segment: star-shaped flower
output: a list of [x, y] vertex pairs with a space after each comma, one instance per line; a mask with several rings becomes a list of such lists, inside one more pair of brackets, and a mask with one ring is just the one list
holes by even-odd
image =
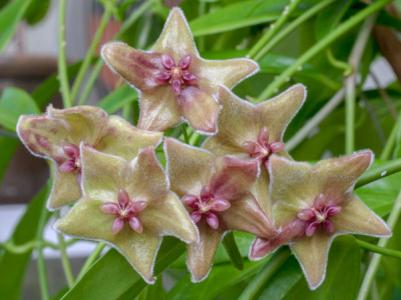
[[102, 109], [91, 106], [81, 106], [65, 109], [55, 109], [49, 105], [46, 114], [38, 116], [21, 116], [17, 125], [17, 131], [20, 139], [30, 152], [34, 155], [52, 160], [53, 164], [54, 179], [53, 188], [48, 201], [48, 209], [54, 209], [69, 204], [77, 200], [81, 196], [80, 185], [81, 167], [79, 145], [82, 142], [106, 153], [114, 154], [130, 160], [135, 157], [141, 148], [159, 144], [163, 133], [142, 130], [134, 127], [118, 116], [109, 116]]
[[332, 241], [336, 236], [346, 234], [357, 234], [381, 237], [390, 235], [390, 230], [384, 222], [359, 199], [353, 192], [353, 187], [357, 179], [370, 165], [373, 159], [372, 151], [364, 150], [345, 157], [322, 160], [313, 166], [306, 163], [295, 162], [275, 155], [271, 157], [269, 165], [271, 198], [274, 204], [273, 209], [273, 218], [275, 225], [279, 230], [279, 234], [273, 239], [255, 239], [251, 249], [251, 258], [260, 258], [283, 244], [288, 244], [301, 265], [311, 289], [317, 288], [324, 279], [329, 249]]
[[187, 22], [180, 8], [173, 8], [168, 18], [160, 36], [150, 51], [146, 52], [132, 48], [122, 42], [112, 42], [102, 47], [102, 56], [111, 69], [121, 76], [141, 93], [139, 127], [150, 130], [158, 130], [162, 131], [179, 123], [182, 119], [187, 120], [192, 127], [201, 132], [211, 134], [217, 131], [216, 122], [220, 108], [216, 96], [218, 84], [231, 88], [239, 82], [257, 71], [258, 67], [256, 63], [249, 59], [205, 60], [200, 57]]
[[224, 233], [230, 230], [238, 230], [252, 233], [258, 236], [273, 237], [276, 233], [271, 224], [254, 198], [249, 191], [258, 174], [258, 163], [254, 160], [242, 159], [232, 156], [219, 157], [206, 150], [189, 146], [172, 139], [165, 139], [165, 150], [167, 158], [167, 168], [172, 190], [177, 193], [185, 204], [193, 220], [198, 226], [201, 240], [188, 246], [187, 264], [194, 282], [200, 281], [206, 277], [210, 269], [219, 242]]
[[56, 223], [56, 228], [66, 234], [86, 239], [103, 240], [110, 244], [123, 254], [136, 271], [149, 283], [153, 283], [153, 266], [163, 235], [173, 235], [188, 243], [198, 241], [198, 231], [178, 197], [170, 191], [168, 181], [152, 147], [142, 149], [136, 158], [130, 162], [116, 156], [100, 152], [88, 146], [81, 145], [82, 167], [82, 180], [83, 196], [73, 207], [67, 215]]
[[223, 155], [230, 154], [245, 157], [253, 158], [260, 162], [261, 169], [261, 173], [256, 183], [253, 188], [253, 192], [257, 200], [268, 215], [271, 215], [271, 208], [268, 192], [268, 173], [266, 168], [272, 154], [287, 156], [283, 139], [284, 132], [291, 120], [298, 111], [304, 102], [306, 95], [305, 87], [298, 83], [281, 94], [272, 99], [264, 101], [258, 104], [253, 104], [248, 101], [242, 100], [225, 88], [220, 87], [218, 98], [223, 108], [218, 120], [218, 133], [214, 136], [207, 138], [203, 146], [205, 148], [216, 154]]

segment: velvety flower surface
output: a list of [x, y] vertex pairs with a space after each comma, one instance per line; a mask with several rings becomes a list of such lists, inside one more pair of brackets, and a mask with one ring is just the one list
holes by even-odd
[[180, 8], [172, 8], [163, 30], [160, 36], [150, 51], [146, 52], [132, 48], [122, 42], [113, 42], [105, 45], [102, 49], [102, 56], [111, 69], [140, 91], [141, 95], [140, 107], [141, 109], [138, 127], [151, 130], [163, 130], [176, 125], [183, 119], [188, 121], [191, 126], [201, 132], [209, 134], [213, 133], [217, 130], [216, 123], [220, 107], [216, 99], [217, 85], [223, 85], [230, 88], [234, 86], [240, 81], [258, 70], [258, 66], [254, 61], [247, 59], [205, 60], [200, 57], [187, 22]]
[[156, 256], [163, 236], [168, 235], [176, 236], [186, 242], [195, 242], [198, 238], [198, 231], [181, 202], [175, 194], [169, 190], [168, 181], [162, 168], [157, 159], [153, 148], [149, 147], [141, 150], [136, 158], [130, 162], [116, 156], [99, 152], [91, 147], [81, 144], [82, 168], [82, 180], [83, 196], [73, 207], [67, 215], [56, 223], [56, 228], [66, 234], [83, 238], [106, 241], [122, 253], [139, 274], [149, 283], [154, 283], [153, 268]]
[[53, 161], [54, 182], [52, 191], [49, 197], [48, 206], [51, 210], [76, 201], [81, 196], [80, 187], [81, 165], [79, 146], [81, 142], [91, 146], [103, 152], [117, 155], [129, 160], [135, 157], [141, 148], [159, 144], [163, 133], [142, 130], [134, 127], [118, 116], [109, 116], [102, 109], [91, 106], [81, 106], [65, 109], [56, 109], [49, 106], [45, 114], [38, 116], [21, 116], [17, 125], [17, 131], [20, 139], [32, 154], [49, 159]]
[[218, 245], [225, 232], [231, 230], [238, 230], [252, 233], [259, 236], [271, 237], [276, 234], [271, 224], [254, 198], [249, 191], [258, 174], [258, 163], [254, 160], [242, 159], [232, 156], [218, 157], [210, 152], [203, 149], [191, 147], [173, 139], [165, 139], [165, 150], [168, 162], [167, 167], [172, 189], [182, 200], [190, 213], [193, 220], [198, 226], [201, 240], [188, 246], [187, 264], [192, 276], [192, 280], [196, 282], [206, 277], [209, 271]]
[[285, 146], [283, 142], [283, 136], [286, 128], [291, 120], [298, 111], [304, 102], [306, 95], [306, 91], [303, 85], [297, 84], [272, 99], [264, 101], [256, 105], [239, 98], [223, 87], [219, 91], [219, 100], [223, 107], [222, 111], [219, 117], [218, 124], [219, 131], [216, 135], [206, 139], [203, 147], [214, 153], [221, 155], [231, 154], [255, 159], [261, 164], [261, 173], [253, 189], [253, 192], [257, 200], [269, 216], [271, 215], [271, 207], [268, 193], [268, 173], [266, 168], [272, 154], [276, 154], [284, 156], [289, 156], [285, 151]]
[[324, 279], [329, 248], [335, 236], [345, 234], [357, 234], [381, 237], [390, 235], [390, 230], [384, 222], [359, 199], [353, 192], [353, 187], [357, 179], [370, 165], [373, 159], [372, 151], [361, 151], [348, 156], [323, 160], [312, 166], [306, 163], [295, 162], [279, 156], [272, 156], [269, 165], [271, 198], [273, 202], [273, 217], [275, 225], [280, 232], [274, 239], [256, 239], [251, 248], [251, 257], [255, 259], [260, 258], [283, 244], [288, 244], [301, 265], [311, 289], [317, 288]]

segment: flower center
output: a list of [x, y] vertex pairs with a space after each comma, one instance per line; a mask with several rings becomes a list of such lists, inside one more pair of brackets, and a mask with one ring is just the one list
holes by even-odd
[[336, 215], [341, 211], [341, 206], [334, 205], [327, 202], [324, 195], [320, 194], [321, 195], [317, 196], [312, 207], [310, 208], [301, 210], [297, 215], [297, 218], [304, 221], [305, 225], [304, 228], [305, 228], [304, 232], [306, 236], [312, 236], [319, 228], [325, 231], [330, 234], [334, 232], [335, 228], [331, 218]]
[[180, 59], [177, 65], [171, 56], [167, 54], [163, 54], [161, 58], [162, 65], [164, 70], [163, 70], [156, 76], [156, 80], [161, 84], [170, 84], [174, 92], [177, 96], [180, 95], [183, 88], [185, 86], [197, 85], [197, 77], [188, 70], [191, 64], [191, 56], [187, 55]]
[[101, 210], [106, 214], [114, 215], [115, 219], [112, 225], [112, 231], [114, 235], [121, 231], [126, 223], [130, 226], [130, 228], [136, 232], [141, 233], [143, 232], [143, 226], [138, 216], [140, 212], [141, 212], [147, 207], [147, 203], [145, 201], [137, 200], [130, 199], [128, 193], [124, 190], [119, 190], [117, 202], [106, 202], [101, 206]]
[[183, 197], [183, 201], [190, 210], [192, 219], [195, 223], [199, 223], [203, 218], [210, 227], [215, 230], [219, 229], [220, 223], [218, 215], [224, 211], [230, 208], [231, 205], [230, 202], [224, 199], [215, 198], [210, 194], [205, 192], [206, 189], [203, 189], [199, 196], [191, 195], [186, 195]]
[[268, 162], [269, 157], [273, 154], [284, 150], [285, 145], [281, 142], [269, 142], [269, 136], [267, 128], [263, 127], [259, 133], [256, 141], [248, 141], [244, 142], [243, 147], [248, 154], [252, 158], [258, 159], [262, 163], [266, 165]]
[[69, 144], [62, 147], [63, 153], [63, 159], [61, 163], [59, 165], [59, 171], [65, 173], [70, 173], [75, 172], [80, 173], [81, 169], [80, 154], [79, 147], [73, 144]]

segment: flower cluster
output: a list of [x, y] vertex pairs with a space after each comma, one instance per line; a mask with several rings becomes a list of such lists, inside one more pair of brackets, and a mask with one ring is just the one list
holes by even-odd
[[[256, 236], [249, 250], [249, 259], [260, 259], [283, 245], [288, 245], [300, 263], [311, 289], [318, 287], [324, 278], [330, 244], [337, 235], [354, 233], [375, 236], [387, 236], [391, 233], [386, 224], [353, 193], [353, 187], [357, 179], [371, 164], [374, 155], [368, 149], [348, 156], [323, 160], [314, 165], [293, 161], [285, 149], [283, 138], [286, 127], [303, 104], [306, 93], [304, 86], [297, 84], [274, 98], [255, 105], [234, 95], [230, 89], [239, 82], [257, 71], [259, 66], [253, 61], [246, 58], [217, 61], [201, 59], [185, 18], [179, 8], [173, 8], [160, 36], [150, 51], [140, 51], [120, 42], [113, 42], [103, 46], [102, 57], [111, 69], [139, 91], [140, 99], [140, 117], [136, 128], [118, 116], [109, 116], [102, 109], [90, 106], [81, 106], [59, 110], [50, 106], [44, 116], [21, 116], [17, 126], [18, 134], [25, 146], [35, 155], [51, 160], [54, 175], [53, 186], [48, 202], [49, 210], [72, 204], [70, 211], [56, 223], [56, 228], [63, 233], [81, 238], [105, 241], [122, 253], [137, 272], [149, 283], [153, 282], [153, 266], [163, 235], [172, 235], [188, 243], [187, 265], [194, 282], [204, 279], [210, 270], [217, 247], [226, 232], [235, 230], [247, 232]], [[200, 149], [171, 138], [163, 138], [163, 131], [178, 124], [183, 120], [198, 132], [208, 136]], [[167, 164], [165, 168], [158, 161], [155, 149], [162, 141]]]

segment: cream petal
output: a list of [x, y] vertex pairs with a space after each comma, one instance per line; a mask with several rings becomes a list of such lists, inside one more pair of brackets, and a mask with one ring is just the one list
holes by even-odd
[[127, 160], [132, 160], [138, 153], [140, 149], [150, 146], [156, 146], [160, 143], [163, 133], [161, 132], [148, 131], [139, 129], [133, 126], [129, 122], [118, 116], [111, 116], [108, 121], [107, 128], [103, 137], [96, 145], [96, 149], [102, 152], [119, 156]]
[[189, 146], [177, 140], [170, 138], [166, 138], [164, 144], [165, 153], [167, 158], [167, 170], [171, 185], [171, 189], [181, 197], [188, 194], [199, 195], [200, 192], [203, 186], [207, 185], [214, 171], [215, 156], [206, 150]]

